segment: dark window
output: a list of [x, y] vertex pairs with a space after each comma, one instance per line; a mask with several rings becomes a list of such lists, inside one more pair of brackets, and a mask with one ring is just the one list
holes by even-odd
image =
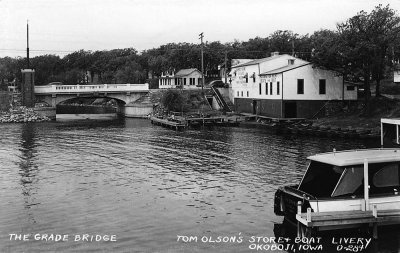
[[247, 91], [247, 97], [249, 97], [249, 91]]
[[277, 82], [277, 95], [281, 94], [280, 93], [280, 82]]
[[243, 91], [241, 91], [241, 95], [243, 98]]
[[354, 91], [355, 90], [355, 86], [346, 86], [346, 89], [349, 91]]
[[270, 95], [274, 94], [273, 93], [273, 84], [274, 83], [270, 82]]
[[266, 83], [265, 86], [265, 94], [268, 95], [268, 83]]
[[237, 91], [237, 97], [239, 97], [239, 91]]
[[254, 71], [253, 74], [253, 82], [256, 82], [256, 76]]
[[247, 72], [245, 76], [246, 82], [247, 84], [248, 82], [248, 76]]
[[299, 187], [299, 190], [303, 191], [316, 197], [331, 197], [336, 185], [342, 174], [345, 168], [337, 167], [332, 165], [314, 161], [313, 160], [310, 164], [308, 169]]
[[319, 94], [326, 94], [326, 80], [324, 79], [320, 79], [319, 82]]
[[262, 86], [260, 82], [259, 84], [259, 93], [261, 96], [262, 92]]
[[388, 164], [377, 172], [374, 176], [373, 179], [373, 184], [377, 187], [395, 187], [400, 186], [399, 179], [399, 165], [397, 164]]
[[304, 94], [304, 79], [297, 79], [297, 94]]

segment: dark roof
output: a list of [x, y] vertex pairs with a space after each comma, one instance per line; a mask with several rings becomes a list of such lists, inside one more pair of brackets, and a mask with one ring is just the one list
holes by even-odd
[[287, 65], [283, 67], [273, 70], [268, 71], [260, 74], [261, 75], [266, 75], [282, 73], [294, 69], [305, 66], [311, 64], [308, 62], [304, 63], [297, 64]]
[[182, 77], [187, 76], [196, 71], [198, 71], [200, 74], [201, 72], [195, 68], [191, 68], [189, 69], [182, 69], [178, 71], [175, 75], [175, 77]]

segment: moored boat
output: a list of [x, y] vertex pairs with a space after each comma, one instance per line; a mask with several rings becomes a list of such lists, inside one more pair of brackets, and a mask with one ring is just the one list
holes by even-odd
[[[400, 210], [400, 140], [399, 136], [400, 120], [382, 120], [382, 127], [381, 148], [356, 150], [336, 151], [308, 156], [309, 163], [306, 171], [299, 185], [282, 186], [275, 194], [274, 207], [275, 214], [284, 216], [286, 220], [295, 222], [298, 211], [298, 203], [301, 202], [301, 212], [307, 212], [308, 207], [313, 212], [340, 212], [366, 210], [371, 210], [375, 208], [380, 211]], [[400, 220], [392, 220], [386, 224], [398, 224]], [[386, 142], [392, 144], [390, 148], [382, 148]]]

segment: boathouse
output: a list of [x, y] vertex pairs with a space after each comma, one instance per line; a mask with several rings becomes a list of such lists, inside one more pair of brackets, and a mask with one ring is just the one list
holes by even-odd
[[259, 59], [232, 67], [231, 74], [232, 84], [231, 82], [232, 93], [236, 111], [255, 114], [268, 117], [279, 118], [310, 118], [320, 111], [331, 101], [357, 100], [357, 91], [353, 85], [347, 84], [343, 81], [343, 77], [335, 72], [314, 67], [311, 63], [287, 54], [280, 55], [276, 52], [267, 58]]
[[197, 89], [201, 88], [202, 80], [202, 73], [198, 70], [195, 68], [192, 68], [188, 69], [182, 69], [175, 73], [173, 71], [171, 72], [162, 73], [161, 77], [159, 79], [159, 88], [162, 89], [174, 88], [193, 89]]

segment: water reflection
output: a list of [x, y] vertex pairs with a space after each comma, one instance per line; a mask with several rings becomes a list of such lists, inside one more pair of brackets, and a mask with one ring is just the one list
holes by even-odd
[[34, 197], [35, 191], [35, 184], [38, 179], [36, 178], [38, 173], [38, 167], [35, 163], [36, 149], [36, 127], [32, 124], [23, 124], [21, 130], [20, 148], [19, 150], [20, 152], [18, 164], [19, 168], [19, 174], [21, 177], [20, 182], [22, 186], [22, 193], [24, 197], [25, 208], [29, 208], [33, 205], [37, 205], [36, 201]]

